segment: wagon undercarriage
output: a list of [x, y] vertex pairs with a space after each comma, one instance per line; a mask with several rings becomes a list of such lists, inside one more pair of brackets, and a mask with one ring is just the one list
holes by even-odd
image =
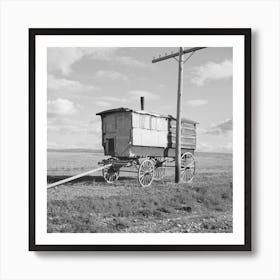
[[[166, 168], [174, 168], [174, 158], [151, 157], [141, 158], [120, 158], [112, 157], [104, 160], [98, 164], [100, 164], [105, 166], [110, 165], [102, 170], [103, 176], [106, 182], [113, 183], [117, 181], [120, 175], [120, 171], [124, 172], [133, 173], [137, 174], [139, 184], [143, 187], [147, 187], [151, 185], [154, 180], [159, 181], [163, 179], [166, 175]], [[193, 154], [189, 152], [185, 152], [181, 157], [181, 180], [186, 183], [190, 183], [194, 177], [195, 171], [195, 160]]]

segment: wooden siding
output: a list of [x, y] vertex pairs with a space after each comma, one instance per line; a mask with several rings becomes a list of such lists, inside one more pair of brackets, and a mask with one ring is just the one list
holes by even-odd
[[[181, 130], [181, 134], [184, 135], [196, 136], [196, 129], [194, 127], [190, 128], [188, 128], [182, 127]], [[171, 127], [169, 130], [171, 133], [175, 135], [176, 133], [176, 125], [175, 127]]]
[[[102, 123], [102, 143], [105, 155], [109, 155], [113, 156], [122, 157], [151, 156], [157, 156], [174, 157], [175, 153], [176, 137], [176, 120], [161, 116], [151, 115], [145, 112], [123, 111], [116, 111], [101, 115]], [[196, 123], [183, 120], [182, 125], [181, 138], [182, 136], [182, 152], [189, 151], [193, 152], [196, 147]], [[114, 150], [109, 152], [109, 140], [112, 148], [112, 138], [114, 141]]]
[[[190, 149], [196, 149], [196, 124], [192, 122], [182, 121], [181, 136], [181, 148]], [[169, 125], [168, 143], [168, 147], [173, 148], [177, 147], [176, 146], [176, 120], [170, 120]]]
[[163, 147], [163, 148], [167, 147], [168, 141], [168, 136], [167, 138], [168, 130], [168, 120], [165, 118], [158, 117], [145, 114], [133, 113], [132, 114], [132, 146], [144, 146], [159, 147]]

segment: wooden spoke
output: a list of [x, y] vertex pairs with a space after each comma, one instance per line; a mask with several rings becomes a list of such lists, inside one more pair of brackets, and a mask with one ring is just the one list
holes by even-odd
[[195, 160], [193, 154], [189, 152], [187, 152], [183, 154], [181, 158], [181, 179], [185, 182], [187, 183], [192, 181], [193, 178], [195, 173]]
[[153, 161], [149, 159], [145, 159], [140, 165], [138, 172], [138, 180], [140, 184], [142, 187], [146, 187], [150, 186], [154, 178], [155, 169], [154, 167], [154, 163]]
[[165, 175], [166, 169], [166, 164], [164, 160], [164, 158], [159, 158], [161, 159], [154, 159], [155, 167], [154, 179], [155, 181], [159, 181], [163, 179]]
[[103, 174], [103, 176], [106, 182], [111, 184], [118, 180], [119, 176], [119, 170], [115, 170], [113, 166], [109, 166], [111, 167], [105, 168], [102, 170]]

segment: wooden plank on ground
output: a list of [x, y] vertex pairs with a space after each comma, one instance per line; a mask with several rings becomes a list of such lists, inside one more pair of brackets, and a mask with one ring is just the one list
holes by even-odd
[[53, 188], [59, 185], [61, 185], [65, 183], [69, 182], [82, 177], [95, 172], [99, 171], [103, 169], [111, 166], [113, 164], [108, 164], [106, 165], [105, 165], [101, 167], [85, 172], [68, 178], [64, 179], [54, 183], [50, 184], [47, 185], [47, 189]]

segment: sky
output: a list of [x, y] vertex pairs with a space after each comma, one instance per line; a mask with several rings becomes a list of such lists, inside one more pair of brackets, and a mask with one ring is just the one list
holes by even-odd
[[[112, 108], [125, 107], [140, 110], [140, 96], [145, 96], [145, 111], [167, 114], [176, 115], [177, 90], [178, 86], [178, 63], [174, 58], [156, 63], [151, 62], [153, 58], [178, 51], [178, 47], [162, 48], [110, 48], [50, 47], [47, 52], [47, 80], [48, 148], [61, 149], [76, 148], [101, 149], [101, 123], [100, 116], [95, 116], [98, 112]], [[232, 60], [232, 48], [215, 48], [211, 47], [196, 52], [184, 63], [183, 80], [182, 109], [182, 116], [199, 122], [197, 129], [197, 151], [212, 152], [232, 152], [232, 75], [233, 71]], [[188, 53], [183, 58], [187, 59]]]

